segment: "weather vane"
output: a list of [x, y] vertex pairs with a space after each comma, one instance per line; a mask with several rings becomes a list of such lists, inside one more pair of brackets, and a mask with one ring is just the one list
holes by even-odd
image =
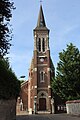
[[44, 1], [40, 0], [40, 4], [42, 4], [42, 2]]

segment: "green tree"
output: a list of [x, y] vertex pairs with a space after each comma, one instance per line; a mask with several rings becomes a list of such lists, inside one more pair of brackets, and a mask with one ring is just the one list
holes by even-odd
[[7, 58], [5, 61], [4, 57], [7, 53], [8, 55], [8, 50], [9, 50], [11, 45], [10, 42], [12, 39], [12, 34], [11, 34], [12, 32], [10, 22], [11, 17], [12, 19], [12, 13], [11, 13], [14, 8], [15, 10], [14, 6], [14, 2], [11, 2], [11, 0], [0, 0], [0, 99], [10, 99], [17, 98], [18, 94], [19, 96], [20, 88], [20, 82], [18, 81], [16, 76], [15, 75], [15, 74], [10, 67], [10, 66]]
[[7, 54], [9, 49], [10, 49], [11, 43], [10, 45], [10, 40], [12, 40], [12, 34], [11, 36], [12, 30], [10, 28], [10, 24], [9, 23], [12, 16], [12, 12], [11, 14], [12, 9], [14, 9], [14, 3], [9, 1], [10, 0], [0, 0], [0, 56], [3, 56]]
[[18, 97], [20, 90], [20, 83], [12, 70], [9, 65], [9, 64], [8, 60], [2, 59], [0, 59], [0, 99], [16, 99]]
[[53, 91], [59, 95], [62, 99], [67, 100], [80, 99], [80, 53], [78, 49], [79, 48], [77, 48], [74, 46], [73, 45], [71, 42], [69, 46], [68, 44], [66, 50], [63, 50], [63, 52], [60, 52], [59, 55], [59, 59], [60, 59], [58, 64], [57, 65], [57, 71], [55, 79], [53, 79], [52, 85]]

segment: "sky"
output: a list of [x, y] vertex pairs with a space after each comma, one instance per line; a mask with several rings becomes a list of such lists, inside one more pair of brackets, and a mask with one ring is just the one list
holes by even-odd
[[[45, 19], [47, 27], [50, 29], [49, 40], [50, 51], [52, 60], [55, 67], [56, 69], [57, 64], [59, 61], [59, 52], [61, 52], [67, 47], [66, 45], [70, 43], [73, 43], [80, 51], [80, 0], [43, 0], [42, 5]], [[9, 52], [11, 53], [8, 55], [10, 62], [10, 64], [18, 79], [20, 79], [20, 76], [26, 76], [25, 79], [26, 81], [28, 78], [28, 74], [33, 54], [34, 46], [34, 42], [33, 29], [36, 27], [37, 23], [40, 6], [40, 0], [13, 0], [16, 8], [12, 13], [12, 17], [13, 16], [10, 23], [12, 24], [13, 32], [13, 38], [11, 42], [12, 44], [12, 46]]]

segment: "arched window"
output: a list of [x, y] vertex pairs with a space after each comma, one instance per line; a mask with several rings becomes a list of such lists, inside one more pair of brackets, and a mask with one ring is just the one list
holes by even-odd
[[40, 73], [40, 82], [44, 82], [44, 72], [42, 70]]
[[37, 45], [38, 49], [39, 53], [41, 50], [41, 39], [39, 37], [38, 43], [38, 47]]
[[45, 49], [45, 41], [43, 37], [42, 42], [42, 50], [44, 53]]

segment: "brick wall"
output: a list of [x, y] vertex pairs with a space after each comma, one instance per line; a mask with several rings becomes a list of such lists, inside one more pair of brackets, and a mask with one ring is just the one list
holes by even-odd
[[0, 100], [0, 120], [16, 120], [16, 101], [14, 100]]

